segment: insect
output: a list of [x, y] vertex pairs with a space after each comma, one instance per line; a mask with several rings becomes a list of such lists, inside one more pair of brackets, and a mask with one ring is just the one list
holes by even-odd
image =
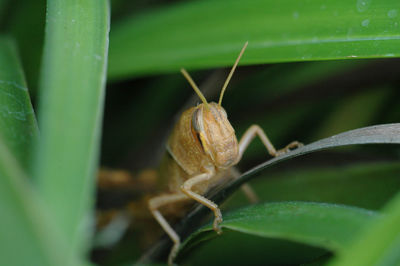
[[185, 111], [177, 122], [167, 143], [167, 155], [160, 173], [165, 181], [167, 191], [148, 200], [148, 206], [153, 216], [168, 235], [174, 243], [168, 258], [168, 263], [172, 264], [180, 245], [180, 238], [165, 218], [161, 210], [163, 208], [177, 206], [183, 202], [194, 200], [210, 209], [214, 214], [213, 228], [218, 234], [222, 233], [219, 225], [222, 221], [222, 215], [218, 205], [203, 196], [211, 189], [231, 177], [231, 170], [241, 159], [244, 152], [254, 137], [258, 136], [265, 146], [270, 155], [277, 156], [301, 145], [301, 143], [294, 141], [281, 150], [276, 150], [262, 129], [257, 125], [253, 125], [247, 130], [238, 142], [235, 132], [228, 119], [227, 113], [222, 106], [223, 95], [236, 68], [241, 57], [246, 49], [248, 42], [246, 42], [234, 64], [221, 90], [218, 103], [207, 101], [195, 83], [185, 69], [181, 69], [182, 74], [188, 81], [199, 97], [202, 103]]

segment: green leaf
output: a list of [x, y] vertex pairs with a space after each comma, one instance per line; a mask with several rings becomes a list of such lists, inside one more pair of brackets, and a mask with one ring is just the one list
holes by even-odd
[[84, 1], [76, 0], [70, 1], [52, 0], [48, 2], [45, 46], [41, 76], [41, 98], [39, 109], [41, 136], [37, 149], [35, 167], [35, 176], [39, 190], [67, 239], [68, 247], [74, 250], [84, 251], [87, 239], [90, 234], [88, 226], [93, 202], [94, 184], [94, 178], [98, 165], [98, 152], [103, 108], [109, 25], [109, 6], [107, 0], [91, 1]]
[[[374, 212], [357, 208], [340, 205], [320, 203], [300, 202], [283, 202], [281, 203], [265, 203], [244, 208], [224, 215], [224, 220], [221, 224], [222, 230], [227, 229], [261, 237], [293, 241], [327, 249], [327, 250], [335, 252], [344, 248], [363, 227], [378, 215]], [[192, 234], [181, 246], [181, 250], [188, 249], [195, 249], [194, 245], [218, 235], [213, 231], [211, 223]], [[224, 237], [223, 233], [220, 237]]]
[[14, 43], [10, 40], [0, 36], [0, 125], [0, 132], [6, 144], [18, 161], [23, 167], [25, 171], [27, 170], [31, 154], [32, 143], [38, 138], [38, 130], [36, 121], [25, 80], [23, 72]]
[[400, 193], [385, 207], [383, 211], [384, 215], [372, 223], [369, 227], [364, 229], [362, 234], [345, 250], [339, 254], [338, 258], [328, 265], [338, 265], [342, 266], [347, 265], [398, 265], [400, 260], [400, 232], [399, 228], [400, 220]]
[[68, 252], [66, 244], [54, 222], [48, 214], [38, 196], [31, 188], [24, 173], [18, 163], [0, 137], [0, 211], [1, 215], [0, 224], [0, 265], [50, 265], [80, 265], [77, 261], [75, 256]]
[[231, 66], [245, 42], [249, 40], [249, 45], [240, 64], [246, 64], [356, 58], [396, 57], [400, 55], [398, 48], [400, 42], [398, 31], [400, 24], [400, 3], [389, 0], [376, 1], [366, 0], [349, 1], [345, 0], [331, 1], [318, 1], [314, 0], [300, 1], [293, 0], [275, 1], [254, 0], [250, 3], [242, 0], [233, 0], [217, 1], [208, 0], [202, 1], [181, 2], [171, 7], [155, 10], [129, 18], [115, 24], [111, 36], [109, 77], [114, 79], [150, 73], [175, 72], [182, 67], [193, 69], [226, 66]]

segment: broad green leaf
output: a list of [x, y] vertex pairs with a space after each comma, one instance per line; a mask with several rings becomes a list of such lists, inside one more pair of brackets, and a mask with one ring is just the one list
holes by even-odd
[[41, 202], [37, 194], [30, 186], [25, 175], [16, 159], [0, 137], [0, 211], [1, 215], [0, 224], [0, 265], [44, 265], [52, 266], [55, 265], [80, 265], [77, 260], [75, 255], [68, 252], [67, 245], [57, 227], [54, 219], [50, 217], [48, 211]]
[[39, 190], [67, 239], [68, 247], [74, 250], [84, 251], [87, 239], [90, 234], [89, 224], [94, 195], [94, 177], [97, 170], [99, 143], [103, 106], [108, 43], [109, 21], [109, 6], [107, 0], [91, 1], [71, 0], [73, 1], [49, 0], [47, 8], [47, 18], [43, 65], [41, 72], [41, 100], [39, 104], [39, 117], [41, 133], [41, 138], [37, 147], [35, 167], [35, 176]]
[[[300, 202], [284, 202], [280, 203], [267, 203], [250, 206], [224, 215], [224, 220], [221, 224], [221, 228], [267, 238], [286, 240], [292, 241], [326, 249], [335, 252], [341, 250], [348, 245], [348, 244], [368, 222], [373, 221], [377, 214], [368, 210], [340, 205], [322, 203]], [[196, 245], [218, 235], [213, 231], [211, 223], [192, 234], [181, 246], [181, 250], [188, 249], [196, 249]], [[223, 233], [220, 237], [224, 237]]]
[[399, 265], [400, 261], [400, 231], [399, 227], [400, 219], [400, 193], [385, 207], [383, 211], [384, 215], [372, 223], [369, 227], [364, 229], [363, 232], [347, 249], [340, 252], [338, 258], [328, 265], [336, 265], [340, 266], [351, 265], [380, 265], [384, 266], [395, 265]]
[[369, 0], [349, 1], [345, 0], [331, 1], [326, 0], [322, 1], [313, 0], [301, 1], [292, 0], [276, 1], [254, 0], [250, 2], [241, 0], [231, 0], [217, 1], [208, 0], [202, 1], [180, 2], [171, 7], [155, 10], [123, 20], [115, 24], [111, 35], [109, 77], [114, 79], [119, 78], [126, 78], [133, 75], [151, 74], [165, 72], [176, 72], [182, 67], [193, 69], [226, 66], [231, 66], [244, 43], [249, 40], [249, 45], [240, 64], [251, 64], [336, 59], [384, 57], [396, 57], [400, 55], [398, 48], [400, 41], [398, 32], [400, 21], [400, 3], [392, 0], [373, 1]]
[[17, 53], [15, 44], [9, 39], [0, 36], [0, 126], [0, 134], [4, 139], [5, 143], [23, 167], [25, 171], [27, 170], [31, 154], [32, 143], [38, 138], [38, 130], [36, 121], [29, 95], [22, 68]]

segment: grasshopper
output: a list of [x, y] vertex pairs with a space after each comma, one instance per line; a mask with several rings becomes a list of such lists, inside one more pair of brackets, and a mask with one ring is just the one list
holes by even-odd
[[214, 214], [213, 229], [219, 234], [223, 233], [219, 225], [222, 221], [222, 215], [219, 206], [204, 196], [209, 190], [231, 178], [231, 168], [240, 161], [244, 152], [254, 137], [258, 136], [271, 156], [277, 156], [301, 145], [301, 143], [294, 141], [281, 150], [276, 150], [262, 129], [257, 125], [253, 125], [247, 130], [238, 142], [235, 132], [228, 119], [227, 114], [221, 104], [224, 93], [241, 57], [246, 49], [248, 42], [246, 42], [234, 64], [221, 90], [218, 104], [214, 102], [207, 102], [200, 90], [185, 69], [180, 70], [199, 97], [202, 103], [185, 111], [176, 124], [167, 142], [167, 152], [164, 166], [160, 173], [166, 182], [167, 191], [148, 200], [148, 207], [152, 215], [174, 243], [168, 258], [168, 264], [172, 264], [180, 245], [180, 238], [159, 210], [164, 207], [177, 205], [187, 201], [194, 200], [210, 209]]

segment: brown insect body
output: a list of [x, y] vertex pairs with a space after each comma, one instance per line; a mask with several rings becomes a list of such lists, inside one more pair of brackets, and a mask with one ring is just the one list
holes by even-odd
[[233, 128], [227, 118], [226, 112], [222, 107], [215, 103], [209, 103], [208, 106], [201, 104], [184, 112], [174, 128], [167, 144], [167, 150], [174, 160], [177, 167], [181, 168], [181, 171], [170, 167], [170, 171], [161, 171], [160, 174], [169, 180], [169, 190], [172, 192], [180, 192], [184, 181], [192, 177], [201, 173], [210, 173], [212, 177], [207, 181], [195, 186], [192, 190], [198, 194], [203, 195], [213, 186], [225, 180], [221, 180], [222, 173], [239, 161], [239, 152], [237, 139]]

